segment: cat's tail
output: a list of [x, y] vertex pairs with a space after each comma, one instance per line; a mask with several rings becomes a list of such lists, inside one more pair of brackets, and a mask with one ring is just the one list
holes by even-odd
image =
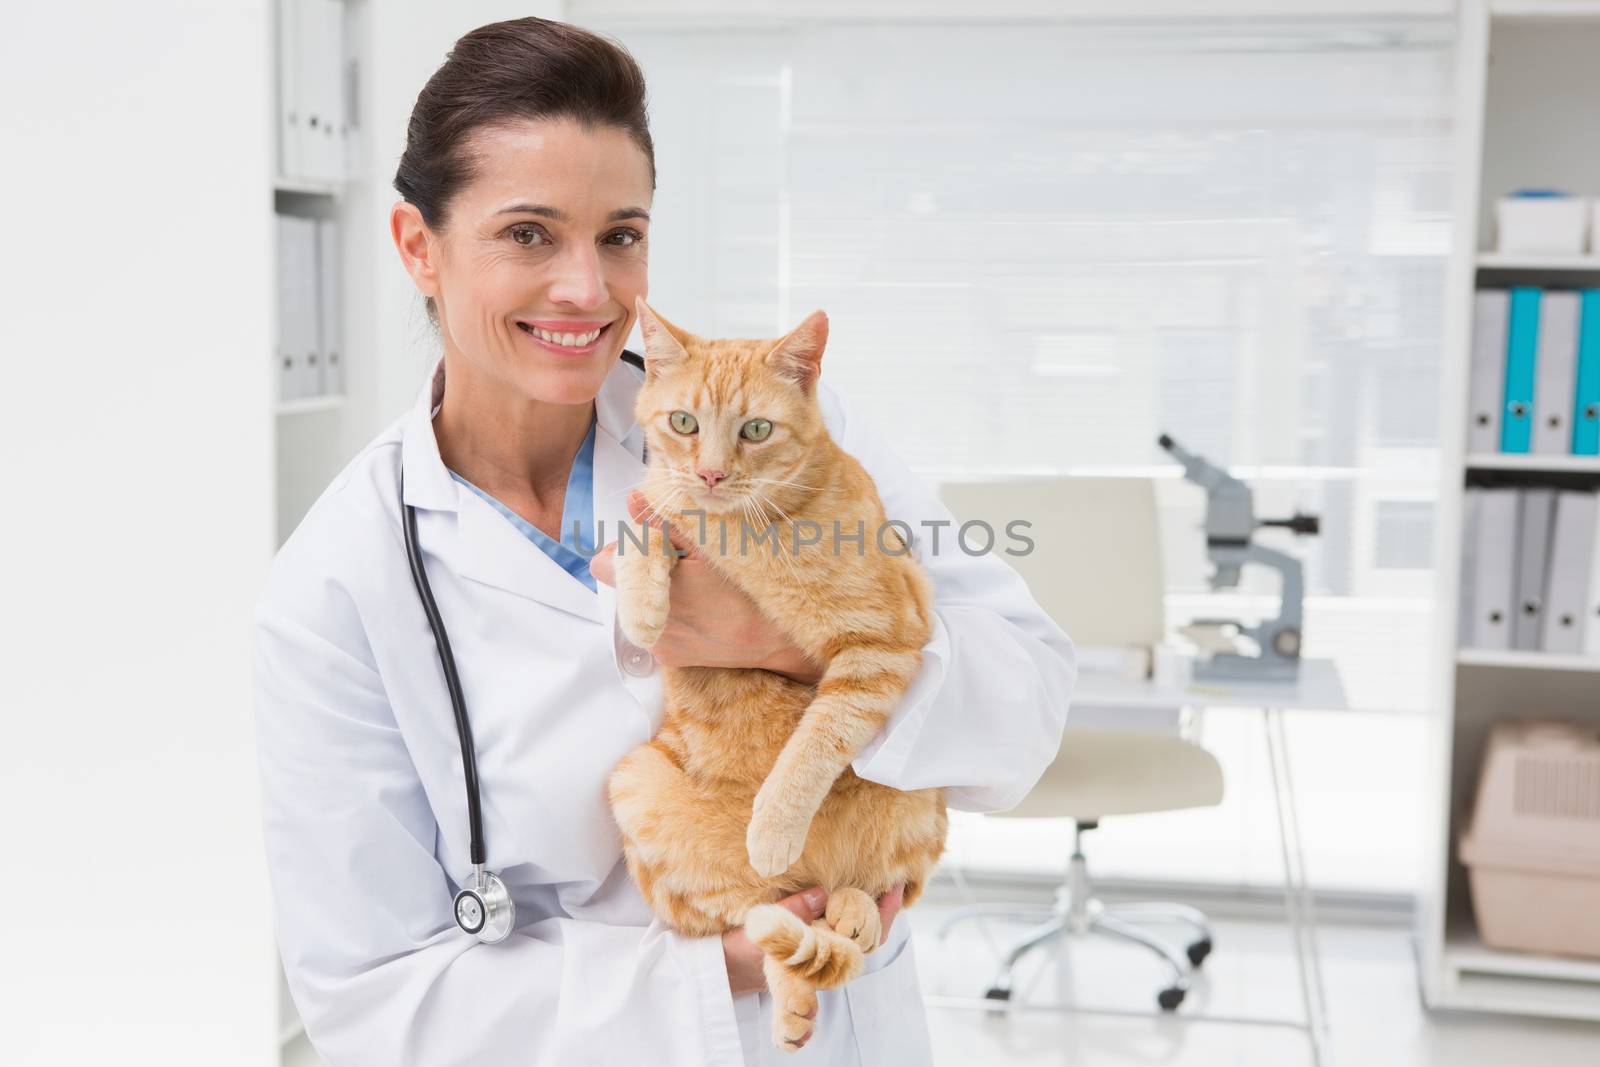
[[823, 918], [809, 924], [779, 904], [762, 904], [751, 908], [744, 920], [745, 935], [772, 959], [797, 977], [820, 989], [830, 989], [844, 984], [860, 973], [864, 965], [864, 953], [856, 942], [830, 928]]

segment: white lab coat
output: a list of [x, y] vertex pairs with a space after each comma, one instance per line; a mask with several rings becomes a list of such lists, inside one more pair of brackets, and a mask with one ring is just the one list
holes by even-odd
[[[311, 1040], [332, 1067], [479, 1064], [715, 1066], [775, 1063], [922, 1067], [932, 1061], [907, 923], [898, 921], [859, 979], [820, 996], [818, 1032], [798, 1054], [771, 1047], [769, 995], [730, 996], [719, 938], [684, 938], [657, 923], [627, 874], [603, 785], [619, 759], [654, 734], [663, 713], [661, 673], [648, 653], [629, 645], [614, 622], [614, 590], [582, 587], [477, 495], [450, 479], [430, 422], [444, 385], [441, 359], [412, 411], [375, 439], [329, 486], [276, 557], [256, 613], [256, 702], [265, 838], [280, 947], [290, 988]], [[905, 790], [945, 785], [952, 808], [999, 811], [1019, 802], [1057, 752], [1075, 672], [1072, 645], [998, 556], [967, 557], [944, 528], [937, 557], [919, 529], [915, 549], [935, 580], [937, 621], [921, 670], [884, 731], [852, 764], [858, 775]], [[458, 739], [435, 645], [407, 568], [396, 483], [401, 466], [434, 593], [458, 663], [477, 754], [488, 861], [515, 897], [518, 927], [504, 943], [483, 946], [453, 924], [451, 897], [470, 875], [468, 822]], [[626, 513], [627, 490], [641, 476], [641, 433], [631, 416], [639, 374], [619, 361], [598, 394], [593, 497], [609, 541]], [[950, 517], [934, 496], [824, 383], [820, 392], [830, 432], [873, 475], [891, 518]]]

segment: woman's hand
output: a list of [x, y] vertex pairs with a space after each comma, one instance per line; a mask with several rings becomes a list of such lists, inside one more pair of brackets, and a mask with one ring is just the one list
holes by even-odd
[[[748, 939], [741, 927], [726, 932], [721, 936], [730, 989], [735, 996], [766, 989], [762, 951]], [[827, 891], [819, 887], [813, 887], [776, 902], [790, 910], [803, 921], [809, 923], [822, 916], [826, 909]], [[904, 886], [901, 882], [877, 898], [882, 933], [879, 944], [886, 942], [890, 928], [903, 903]], [[814, 1011], [808, 1018], [816, 1017]]]
[[[669, 534], [678, 551], [690, 553], [676, 561], [671, 578], [668, 623], [651, 651], [659, 663], [671, 667], [701, 666], [761, 668], [779, 673], [798, 681], [815, 685], [823, 669], [792, 643], [742, 591], [716, 573], [683, 532], [675, 528]], [[609, 543], [590, 560], [590, 570], [597, 580], [614, 586], [614, 557], [616, 541]], [[645, 522], [649, 507], [641, 493], [631, 493], [628, 508], [635, 521]], [[659, 518], [650, 525], [660, 526]]]

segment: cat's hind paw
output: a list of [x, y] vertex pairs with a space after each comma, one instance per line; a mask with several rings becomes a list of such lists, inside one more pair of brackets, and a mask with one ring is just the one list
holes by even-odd
[[831, 929], [855, 942], [865, 953], [872, 953], [879, 945], [882, 934], [880, 913], [874, 899], [859, 888], [839, 887], [829, 895], [824, 918]]

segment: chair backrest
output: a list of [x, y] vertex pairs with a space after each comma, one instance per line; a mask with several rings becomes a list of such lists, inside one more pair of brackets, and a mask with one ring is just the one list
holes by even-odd
[[[1018, 572], [1042, 607], [1079, 646], [1152, 646], [1160, 643], [1164, 634], [1163, 574], [1154, 484], [1150, 479], [1106, 477], [1053, 477], [1003, 481], [946, 483], [941, 486], [941, 496], [958, 521], [983, 520], [996, 531], [995, 552]], [[1004, 548], [1022, 549], [1007, 533], [1008, 523], [1021, 519], [1032, 525], [1017, 531], [1034, 541], [1032, 549], [1023, 555], [1007, 555]]]

